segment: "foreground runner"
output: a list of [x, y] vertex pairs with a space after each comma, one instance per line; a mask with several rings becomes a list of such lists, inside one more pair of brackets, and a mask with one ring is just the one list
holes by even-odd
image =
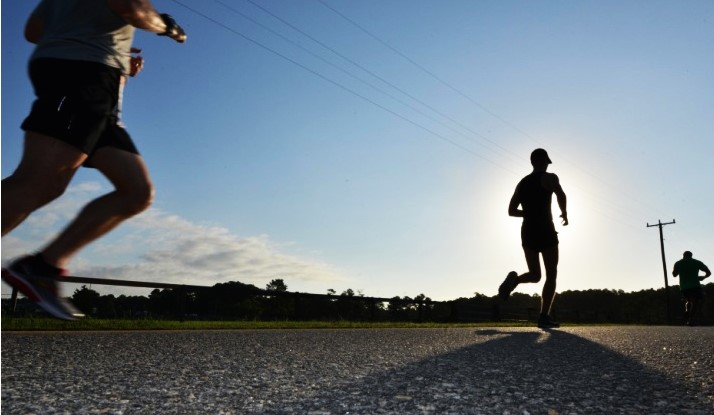
[[61, 195], [81, 165], [98, 169], [115, 186], [113, 191], [90, 202], [60, 234], [38, 253], [18, 259], [2, 270], [2, 278], [55, 317], [71, 320], [83, 315], [67, 301], [59, 297], [57, 278], [64, 274], [63, 268], [80, 249], [109, 232], [123, 221], [147, 209], [153, 199], [153, 187], [145, 164], [128, 134], [119, 122], [116, 111], [119, 105], [121, 86], [125, 75], [138, 72], [142, 63], [131, 59], [133, 35], [136, 28], [166, 36], [180, 43], [186, 40], [186, 33], [168, 14], [158, 14], [149, 0], [43, 0], [32, 13], [25, 26], [25, 39], [37, 45], [30, 59], [29, 72], [36, 96], [31, 112], [22, 125], [25, 135], [22, 159], [13, 174], [2, 181], [2, 235], [9, 233], [33, 212]]

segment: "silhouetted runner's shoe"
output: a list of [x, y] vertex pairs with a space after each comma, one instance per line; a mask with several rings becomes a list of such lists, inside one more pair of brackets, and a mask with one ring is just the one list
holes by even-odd
[[515, 271], [511, 271], [507, 276], [503, 283], [499, 287], [499, 296], [502, 300], [507, 301], [511, 293], [517, 285], [517, 279], [518, 275]]
[[85, 316], [65, 299], [59, 297], [59, 283], [57, 279], [63, 276], [64, 271], [53, 267], [47, 264], [37, 255], [23, 257], [13, 262], [6, 268], [2, 268], [2, 279], [12, 286], [16, 288], [30, 300], [55, 317], [66, 320], [75, 320]]
[[549, 316], [540, 316], [538, 322], [538, 327], [547, 329], [548, 328], [559, 328], [560, 324], [556, 322]]

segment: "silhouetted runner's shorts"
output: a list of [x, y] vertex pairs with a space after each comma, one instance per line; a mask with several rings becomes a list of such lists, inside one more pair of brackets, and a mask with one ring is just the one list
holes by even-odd
[[694, 287], [696, 288], [692, 288], [681, 290], [682, 299], [685, 300], [700, 300], [704, 298], [704, 296], [703, 291], [701, 287]]
[[521, 232], [522, 246], [535, 250], [539, 252], [559, 244], [557, 233], [552, 222], [545, 224], [526, 224], [525, 221], [522, 225]]
[[138, 154], [137, 149], [127, 132], [120, 124], [116, 113], [120, 90], [121, 70], [103, 64], [85, 61], [43, 58], [39, 58], [30, 62], [29, 74], [37, 97], [28, 116], [21, 126], [23, 130], [35, 132], [56, 138], [73, 146], [90, 156], [85, 166], [91, 166], [91, 157], [96, 150], [103, 147], [111, 147]]

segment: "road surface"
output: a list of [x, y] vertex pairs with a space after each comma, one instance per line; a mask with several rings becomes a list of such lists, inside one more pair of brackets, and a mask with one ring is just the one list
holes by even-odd
[[186, 331], [22, 333], [2, 332], [2, 414], [274, 414], [714, 414], [714, 327], [574, 327], [548, 331], [520, 328]]

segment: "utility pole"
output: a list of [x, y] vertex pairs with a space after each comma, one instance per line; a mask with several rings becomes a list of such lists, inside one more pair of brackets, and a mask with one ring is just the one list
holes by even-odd
[[664, 276], [665, 287], [666, 305], [667, 308], [666, 313], [668, 325], [672, 323], [671, 314], [670, 300], [669, 289], [667, 271], [664, 246], [663, 229], [662, 231], [663, 226], [676, 223], [674, 219], [671, 222], [663, 223], [659, 219], [657, 224], [649, 225], [651, 224], [647, 223], [647, 228], [657, 226], [659, 229], [660, 240], [662, 261]]

